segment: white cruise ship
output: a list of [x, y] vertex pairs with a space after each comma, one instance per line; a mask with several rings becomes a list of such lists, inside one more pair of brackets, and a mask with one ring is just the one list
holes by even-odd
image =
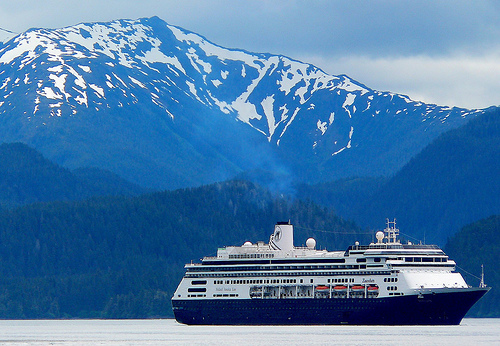
[[470, 287], [455, 269], [455, 263], [438, 246], [428, 245], [401, 244], [398, 239], [399, 232], [394, 222], [387, 221], [387, 229], [376, 233], [377, 242], [366, 245], [354, 244], [344, 251], [316, 250], [316, 240], [308, 238], [305, 247], [294, 247], [293, 225], [288, 222], [277, 224], [268, 244], [261, 242], [219, 248], [216, 257], [204, 257], [201, 263], [185, 264], [186, 272], [172, 298], [173, 311], [178, 322], [188, 324], [350, 324], [389, 325], [418, 324], [436, 325], [441, 324], [459, 324], [466, 313], [489, 289], [488, 287]]

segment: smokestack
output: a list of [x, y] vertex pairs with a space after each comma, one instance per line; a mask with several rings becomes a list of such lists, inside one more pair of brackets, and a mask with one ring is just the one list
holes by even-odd
[[281, 250], [287, 252], [294, 248], [293, 241], [293, 225], [289, 222], [278, 222], [275, 226], [274, 232], [270, 240], [270, 248], [277, 250]]

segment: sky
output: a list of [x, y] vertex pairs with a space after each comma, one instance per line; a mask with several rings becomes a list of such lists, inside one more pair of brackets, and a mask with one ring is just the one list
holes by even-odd
[[279, 54], [317, 66], [327, 73], [334, 75], [344, 74], [372, 89], [404, 94], [415, 100], [446, 106], [470, 108], [483, 108], [500, 104], [500, 1], [474, 0], [376, 0], [306, 0], [78, 0], [24, 0], [8, 1], [0, 0], [0, 28], [20, 33], [32, 28], [60, 28], [84, 22], [103, 22], [119, 19], [133, 19], [156, 16], [171, 24], [194, 32], [223, 47], [243, 49], [252, 52]]

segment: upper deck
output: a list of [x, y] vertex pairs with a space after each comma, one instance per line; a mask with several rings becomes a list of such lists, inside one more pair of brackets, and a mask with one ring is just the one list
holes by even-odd
[[437, 245], [407, 244], [400, 243], [398, 239], [399, 231], [395, 226], [395, 222], [387, 221], [387, 227], [384, 232], [380, 231], [376, 233], [377, 242], [366, 245], [361, 245], [357, 242], [343, 251], [316, 250], [316, 240], [309, 238], [306, 242], [306, 247], [293, 247], [293, 226], [289, 223], [278, 223], [275, 227], [275, 231], [270, 237], [269, 244], [261, 241], [256, 243], [246, 242], [241, 246], [230, 246], [219, 248], [215, 257], [204, 257], [202, 261], [203, 265], [231, 264], [253, 264], [306, 263], [345, 263], [350, 257], [354, 262], [358, 258], [384, 258], [409, 262], [447, 262], [447, 256]]

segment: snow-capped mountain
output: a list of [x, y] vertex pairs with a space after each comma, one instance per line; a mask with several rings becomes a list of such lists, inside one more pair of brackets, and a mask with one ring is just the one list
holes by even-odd
[[440, 133], [465, 123], [475, 111], [424, 104], [398, 94], [375, 91], [343, 75], [337, 76], [328, 75], [316, 67], [282, 56], [254, 53], [217, 46], [199, 35], [168, 24], [156, 17], [137, 20], [122, 20], [105, 23], [80, 24], [62, 29], [32, 29], [0, 45], [0, 142], [21, 141], [33, 146], [49, 158], [67, 167], [94, 166], [108, 169], [139, 184], [167, 188], [193, 185], [229, 178], [240, 172], [258, 169], [290, 174], [302, 180], [317, 181], [352, 175], [376, 175], [391, 174]]

